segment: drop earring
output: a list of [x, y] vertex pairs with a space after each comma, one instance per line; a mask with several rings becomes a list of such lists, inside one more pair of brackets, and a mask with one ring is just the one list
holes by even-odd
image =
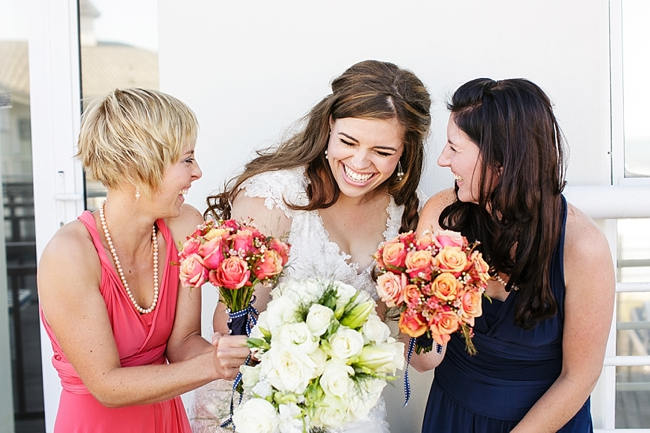
[[403, 171], [401, 163], [401, 159], [399, 162], [398, 160], [397, 171], [396, 176], [398, 181], [401, 181], [403, 178], [405, 173]]
[[327, 148], [324, 152], [325, 158], [329, 157], [328, 156], [328, 153]]
[[136, 188], [135, 197], [136, 200], [138, 200], [141, 196], [140, 192], [138, 188]]

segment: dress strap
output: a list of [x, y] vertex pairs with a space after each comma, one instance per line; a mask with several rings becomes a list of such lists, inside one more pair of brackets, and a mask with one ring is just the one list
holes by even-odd
[[102, 243], [100, 235], [96, 225], [96, 222], [91, 211], [86, 210], [77, 218], [86, 228], [93, 242], [95, 248], [97, 252], [102, 265], [112, 268], [112, 264], [107, 255], [104, 247]]

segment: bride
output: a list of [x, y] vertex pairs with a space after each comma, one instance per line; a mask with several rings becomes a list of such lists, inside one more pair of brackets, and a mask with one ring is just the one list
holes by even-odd
[[[253, 219], [253, 223], [265, 234], [287, 238], [292, 247], [284, 277], [301, 278], [320, 277], [340, 280], [368, 292], [377, 300], [372, 279], [373, 254], [381, 242], [394, 237], [400, 232], [415, 229], [418, 219], [418, 199], [416, 192], [422, 169], [424, 144], [430, 124], [430, 97], [423, 83], [412, 73], [387, 62], [369, 60], [355, 64], [332, 82], [332, 93], [320, 101], [307, 116], [305, 128], [278, 147], [259, 152], [259, 156], [247, 164], [243, 173], [231, 182], [225, 192], [208, 198], [208, 213], [218, 218]], [[194, 433], [212, 431], [228, 415], [232, 382], [223, 380], [214, 382], [196, 392], [192, 421]], [[385, 406], [382, 398], [366, 419], [344, 426], [343, 432], [389, 432]], [[219, 302], [214, 315], [214, 332], [227, 333], [225, 307]], [[269, 299], [269, 287], [257, 287], [255, 305], [261, 312]], [[386, 307], [380, 304], [378, 311], [381, 316]]]

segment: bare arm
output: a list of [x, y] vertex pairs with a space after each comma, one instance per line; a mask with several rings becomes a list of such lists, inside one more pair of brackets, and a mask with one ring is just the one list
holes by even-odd
[[[39, 265], [38, 276], [39, 297], [43, 313], [64, 353], [92, 395], [105, 406], [112, 407], [150, 403], [165, 400], [180, 394], [216, 378], [224, 376], [224, 372], [214, 360], [214, 354], [208, 352], [179, 363], [166, 365], [150, 365], [134, 367], [121, 367], [117, 348], [103, 297], [98, 289], [101, 277], [100, 264], [92, 242], [80, 222], [75, 222], [61, 229], [45, 249]], [[231, 376], [237, 366], [233, 366], [227, 376]]]
[[586, 216], [570, 206], [565, 243], [565, 281], [566, 285], [564, 326], [563, 335], [563, 361], [561, 374], [547, 391], [533, 406], [513, 431], [518, 433], [529, 432], [555, 432], [567, 423], [583, 405], [593, 389], [601, 371], [613, 310], [615, 286], [614, 273], [609, 247], [604, 236]]
[[[438, 219], [443, 209], [455, 201], [456, 197], [453, 189], [448, 189], [440, 192], [429, 199], [421, 211], [419, 222], [416, 232], [419, 236], [426, 231], [434, 231], [440, 229]], [[434, 349], [429, 352], [420, 354], [413, 354], [411, 361], [411, 365], [419, 372], [430, 370], [438, 366], [444, 357], [446, 350], [446, 345], [439, 355]], [[405, 335], [400, 335], [400, 340], [405, 342], [405, 347], [408, 348], [409, 337]]]
[[[232, 205], [231, 214], [231, 218], [241, 221], [252, 219], [253, 225], [265, 235], [275, 237], [283, 240], [287, 237], [291, 227], [291, 220], [286, 216], [284, 212], [276, 207], [269, 209], [265, 204], [265, 199], [258, 197], [248, 197], [244, 193], [240, 192], [235, 199]], [[228, 329], [226, 324], [228, 316], [222, 303], [218, 303], [213, 316], [213, 323], [214, 331], [224, 334], [228, 334]], [[256, 299], [254, 306], [261, 312], [265, 309], [270, 297], [270, 289], [269, 285], [259, 284], [255, 288], [254, 295]]]

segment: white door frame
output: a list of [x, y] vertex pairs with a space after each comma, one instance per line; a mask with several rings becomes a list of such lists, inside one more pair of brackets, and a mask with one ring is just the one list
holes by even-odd
[[[37, 258], [40, 258], [46, 244], [60, 226], [76, 218], [83, 210], [83, 174], [80, 163], [74, 158], [80, 120], [80, 111], [79, 38], [76, 0], [43, 0], [36, 2], [29, 42], [30, 97], [31, 113], [36, 242]], [[60, 390], [59, 377], [51, 366], [52, 351], [49, 339], [41, 325], [41, 351], [43, 370], [44, 406], [47, 432], [52, 432], [56, 415]]]

